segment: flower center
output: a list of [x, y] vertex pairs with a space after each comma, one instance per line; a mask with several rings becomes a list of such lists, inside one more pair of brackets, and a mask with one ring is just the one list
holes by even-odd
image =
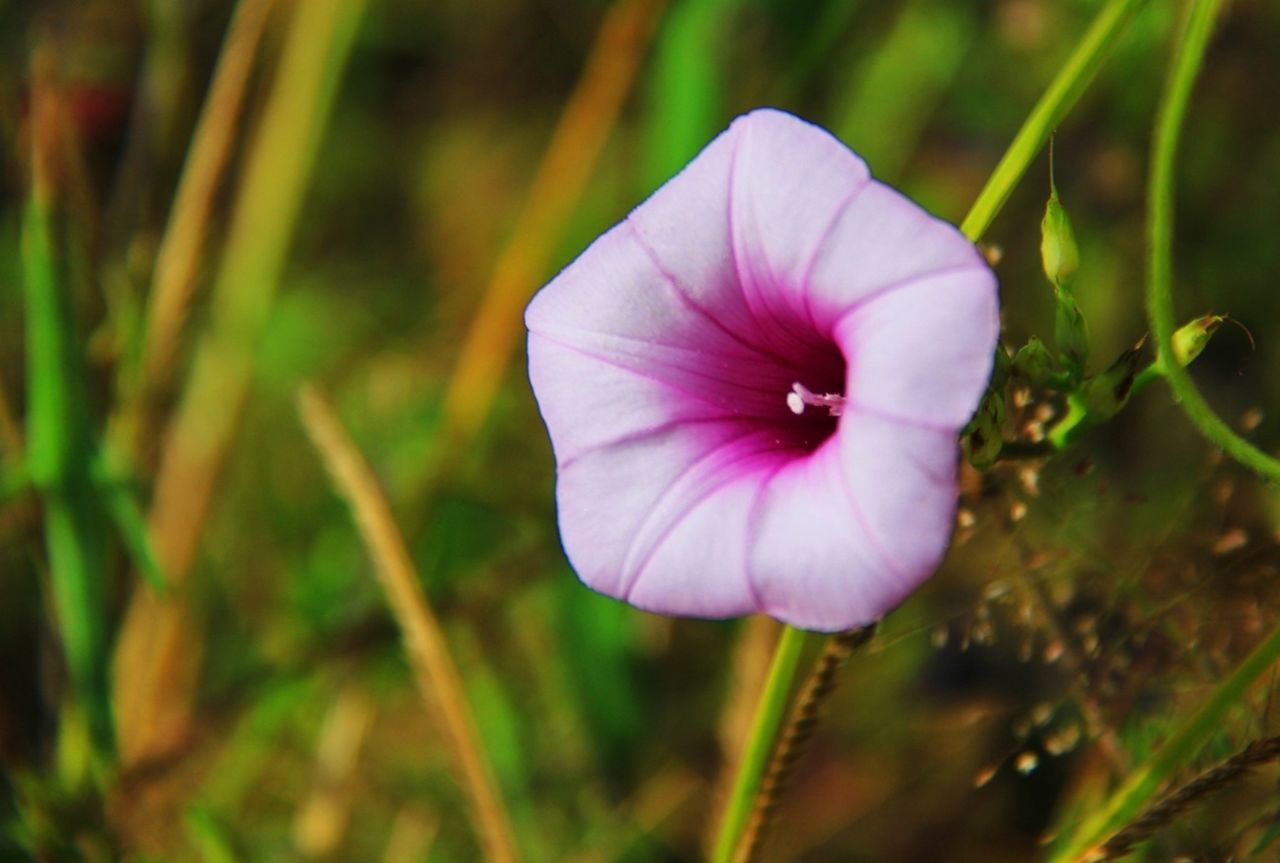
[[818, 394], [813, 392], [799, 382], [795, 382], [785, 398], [787, 406], [793, 414], [802, 415], [808, 406], [826, 408], [829, 417], [839, 416], [843, 413], [845, 402], [845, 397], [837, 393]]

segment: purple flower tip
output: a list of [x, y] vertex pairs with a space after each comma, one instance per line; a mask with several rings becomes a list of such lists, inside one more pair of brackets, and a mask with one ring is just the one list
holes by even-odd
[[562, 542], [576, 573], [592, 588], [648, 610], [675, 615], [722, 617], [761, 612], [802, 628], [835, 631], [877, 620], [932, 574], [946, 549], [955, 503], [958, 429], [971, 417], [989, 377], [998, 326], [996, 280], [979, 253], [954, 227], [932, 217], [898, 192], [870, 178], [866, 165], [826, 131], [779, 110], [759, 109], [739, 118], [677, 175], [587, 249], [536, 296], [526, 312], [530, 378], [558, 460], [557, 497]]

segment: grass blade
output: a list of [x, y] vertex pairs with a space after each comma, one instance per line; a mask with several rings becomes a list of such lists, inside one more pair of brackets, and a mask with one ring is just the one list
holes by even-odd
[[112, 450], [133, 454], [139, 441], [147, 439], [153, 430], [149, 408], [153, 398], [166, 381], [176, 355], [182, 329], [195, 288], [202, 247], [207, 234], [214, 201], [234, 140], [240, 111], [256, 55], [256, 49], [275, 0], [240, 0], [234, 13], [192, 141], [157, 254], [147, 308], [145, 330], [140, 358], [123, 368], [122, 393], [124, 401], [113, 429]]
[[108, 661], [104, 559], [105, 535], [92, 481], [94, 446], [83, 367], [70, 304], [55, 247], [53, 224], [61, 117], [60, 99], [52, 82], [52, 56], [37, 51], [34, 73], [32, 148], [33, 184], [23, 221], [22, 253], [26, 307], [28, 407], [27, 419], [27, 471], [43, 500], [49, 569], [57, 623], [78, 711], [83, 711], [94, 752], [107, 756], [113, 748], [107, 668]]
[[984, 234], [1035, 156], [1054, 130], [1078, 100], [1100, 68], [1117, 38], [1133, 15], [1147, 0], [1109, 0], [1095, 18], [1077, 46], [1034, 107], [978, 196], [961, 225], [961, 231], [975, 242]]
[[197, 341], [191, 375], [165, 442], [149, 520], [155, 552], [175, 594], [162, 602], [149, 590], [135, 592], [118, 647], [117, 705], [124, 759], [132, 763], [157, 755], [188, 725], [200, 645], [185, 618], [183, 584], [193, 562], [218, 477], [233, 440], [254, 367], [256, 346], [265, 328], [319, 146], [363, 8], [364, 0], [310, 0], [295, 5], [292, 23], [268, 101], [245, 164], [226, 245], [212, 291], [211, 323]]
[[401, 628], [417, 686], [425, 701], [437, 706], [461, 774], [459, 778], [469, 798], [473, 823], [488, 860], [504, 863], [517, 859], [511, 827], [491, 766], [479, 738], [460, 675], [438, 621], [427, 600], [404, 540], [395, 522], [389, 504], [366, 462], [352, 443], [328, 403], [314, 387], [306, 386], [298, 393], [299, 410], [308, 434], [321, 456], [337, 490], [350, 507], [392, 611]]
[[[523, 306], [546, 274], [553, 247], [590, 179], [637, 72], [662, 5], [661, 0], [619, 0], [608, 10], [580, 79], [563, 112], [534, 179], [526, 205], [519, 216], [511, 238], [499, 258], [478, 309], [458, 351], [458, 359], [447, 388], [443, 408], [442, 451], [454, 452], [474, 435], [486, 417], [519, 337]], [[433, 482], [436, 471], [434, 464], [427, 473], [426, 482]]]

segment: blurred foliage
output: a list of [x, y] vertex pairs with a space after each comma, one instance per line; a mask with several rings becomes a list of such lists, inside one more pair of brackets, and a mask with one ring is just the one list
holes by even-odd
[[[67, 753], [67, 612], [52, 582], [45, 525], [58, 506], [26, 485], [23, 418], [35, 411], [20, 232], [31, 189], [36, 55], [46, 51], [61, 108], [53, 246], [84, 391], [75, 403], [101, 445], [121, 399], [120, 373], [141, 342], [152, 265], [233, 5], [226, 0], [123, 2], [0, 3], [0, 584], [0, 859], [204, 859], [473, 860], [479, 851], [440, 734], [415, 693], [399, 637], [357, 534], [297, 421], [292, 395], [304, 378], [321, 382], [384, 484], [455, 658], [527, 860], [685, 861], [702, 857], [723, 760], [742, 740], [733, 709], [768, 659], [751, 651], [748, 624], [656, 619], [585, 591], [567, 568], [556, 537], [550, 452], [519, 361], [506, 372], [487, 425], [467, 446], [441, 449], [441, 404], [461, 341], [606, 12], [599, 0], [369, 1], [338, 92], [250, 372], [251, 384], [182, 595], [191, 614], [177, 644], [199, 673], [191, 719], [162, 757], [87, 781]], [[942, 572], [885, 623], [875, 643], [845, 671], [820, 733], [784, 803], [770, 860], [1022, 860], [1126, 773], [1280, 620], [1280, 494], [1208, 448], [1157, 383], [1056, 455], [966, 473], [954, 547]], [[623, 215], [742, 110], [772, 103], [829, 127], [936, 214], [959, 220], [1030, 107], [1099, 6], [1098, 0], [868, 3], [849, 0], [671, 0], [591, 183], [548, 255], [558, 268]], [[1191, 369], [1213, 405], [1266, 451], [1280, 442], [1280, 325], [1273, 294], [1280, 271], [1280, 130], [1273, 121], [1280, 78], [1280, 5], [1238, 0], [1212, 46], [1182, 148], [1176, 255], [1179, 316], [1230, 315]], [[1099, 374], [1142, 336], [1143, 186], [1153, 112], [1179, 4], [1152, 2], [1142, 7], [1097, 80], [1057, 133], [1054, 175], [1080, 254], [1071, 294], [1088, 326], [1089, 375]], [[163, 420], [182, 398], [195, 342], [213, 323], [209, 300], [237, 190], [297, 4], [279, 0], [262, 41], [226, 174], [216, 194], [180, 353], [155, 406]], [[999, 246], [1006, 345], [1053, 341], [1055, 298], [1041, 271], [1040, 225], [1050, 187], [1047, 158], [1021, 184], [984, 239]], [[1152, 840], [1146, 859], [1270, 859], [1280, 818], [1274, 766], [1215, 797]], [[320, 769], [327, 716], [352, 691], [372, 706], [342, 785], [343, 826], [327, 844], [301, 839], [304, 804], [330, 778]], [[1265, 677], [1184, 776], [1280, 729]], [[1006, 436], [1037, 442], [1065, 408], [1059, 393], [1015, 384], [999, 416]], [[102, 618], [117, 635], [132, 593], [149, 590], [116, 533], [101, 557]], [[130, 457], [128, 483], [149, 504], [166, 423]]]

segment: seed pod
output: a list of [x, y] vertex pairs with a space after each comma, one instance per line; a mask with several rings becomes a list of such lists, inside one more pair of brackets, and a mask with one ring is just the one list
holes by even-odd
[[1197, 358], [1212, 336], [1225, 320], [1224, 316], [1209, 314], [1193, 320], [1176, 330], [1172, 337], [1174, 358], [1182, 366], [1186, 366]]

